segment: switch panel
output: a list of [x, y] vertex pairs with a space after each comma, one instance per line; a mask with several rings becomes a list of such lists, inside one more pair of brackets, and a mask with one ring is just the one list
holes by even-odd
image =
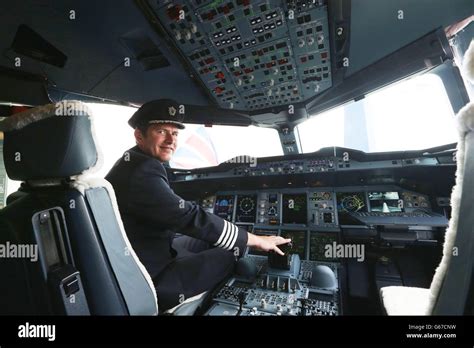
[[327, 5], [323, 0], [314, 1], [228, 0], [218, 1], [174, 0], [172, 1], [149, 1], [150, 6], [164, 29], [171, 37], [175, 46], [185, 58], [209, 93], [222, 108], [250, 111], [288, 105], [306, 101], [332, 86]]

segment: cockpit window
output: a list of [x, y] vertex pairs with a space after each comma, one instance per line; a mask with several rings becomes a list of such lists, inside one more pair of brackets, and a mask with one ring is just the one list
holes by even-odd
[[435, 74], [425, 74], [406, 80], [370, 94], [363, 99], [331, 110], [306, 121], [297, 127], [302, 145], [303, 153], [312, 152], [328, 146], [337, 146], [355, 149], [368, 152], [419, 150], [452, 143], [457, 141], [454, 113], [441, 79]]
[[244, 156], [255, 157], [266, 157], [283, 155], [283, 153], [278, 134], [276, 130], [252, 126], [247, 127], [231, 126], [221, 126], [205, 127], [201, 125], [187, 124], [185, 129], [180, 132], [180, 136], [178, 148], [170, 163], [171, 167], [187, 169], [204, 167], [217, 165], [221, 163], [236, 157], [244, 158]]
[[136, 110], [135, 108], [123, 106], [105, 104], [91, 103], [87, 103], [94, 116], [94, 123], [97, 140], [103, 155], [103, 165], [96, 175], [99, 177], [105, 177], [114, 164], [123, 154], [127, 150], [136, 144], [132, 128], [127, 124], [128, 120]]

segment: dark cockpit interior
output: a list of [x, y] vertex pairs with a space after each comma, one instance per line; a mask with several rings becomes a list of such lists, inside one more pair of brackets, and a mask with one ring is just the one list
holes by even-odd
[[[471, 0], [446, 1], [312, 0], [239, 0], [27, 1], [0, 4], [0, 107], [3, 157], [1, 165], [0, 270], [13, 280], [0, 291], [0, 315], [156, 315], [267, 316], [414, 315], [473, 315], [473, 259], [474, 251], [472, 195], [474, 191], [473, 76], [474, 49], [468, 50], [474, 35], [474, 6]], [[93, 116], [107, 125], [96, 135], [90, 133], [91, 123], [79, 117], [90, 112], [80, 106], [91, 104], [135, 110], [145, 102], [165, 98], [176, 100], [190, 134], [185, 136], [178, 161], [166, 165], [169, 182], [176, 195], [258, 236], [280, 236], [292, 239], [283, 257], [249, 247], [237, 265], [234, 273], [215, 288], [186, 301], [164, 314], [157, 309], [155, 288], [132, 249], [127, 256], [116, 251], [131, 249], [111, 188], [107, 181], [86, 181], [78, 178], [99, 163], [98, 145], [103, 134], [121, 134], [110, 141], [122, 151], [134, 136], [126, 140], [117, 129], [128, 126], [114, 115], [116, 108]], [[38, 262], [12, 257], [6, 250], [14, 245], [38, 245]], [[56, 105], [73, 101], [69, 118], [51, 117]], [[116, 159], [106, 150], [103, 154], [109, 169]], [[371, 97], [377, 93], [387, 93], [375, 100]]]

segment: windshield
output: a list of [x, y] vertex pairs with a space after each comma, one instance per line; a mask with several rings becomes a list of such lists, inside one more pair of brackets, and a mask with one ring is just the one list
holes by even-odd
[[316, 116], [300, 124], [297, 128], [304, 153], [316, 151], [324, 147], [337, 146], [355, 149], [367, 152], [401, 151], [408, 150], [419, 150], [456, 142], [457, 137], [454, 114], [442, 81], [436, 74], [425, 74], [406, 80], [370, 94], [361, 100], [347, 104]]
[[202, 125], [187, 124], [185, 130], [180, 131], [178, 148], [170, 163], [170, 167], [190, 169], [217, 165], [234, 157], [240, 156], [265, 157], [283, 155], [283, 152], [277, 131], [273, 129], [264, 128], [252, 126], [247, 127], [231, 126], [220, 126], [206, 127]]

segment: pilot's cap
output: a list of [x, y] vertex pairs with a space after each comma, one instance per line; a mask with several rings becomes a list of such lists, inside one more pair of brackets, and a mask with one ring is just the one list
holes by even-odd
[[151, 101], [144, 104], [135, 112], [128, 122], [131, 127], [134, 128], [151, 124], [160, 123], [168, 123], [173, 124], [180, 129], [184, 129], [185, 125], [182, 123], [184, 119], [184, 107], [171, 99], [160, 99]]

